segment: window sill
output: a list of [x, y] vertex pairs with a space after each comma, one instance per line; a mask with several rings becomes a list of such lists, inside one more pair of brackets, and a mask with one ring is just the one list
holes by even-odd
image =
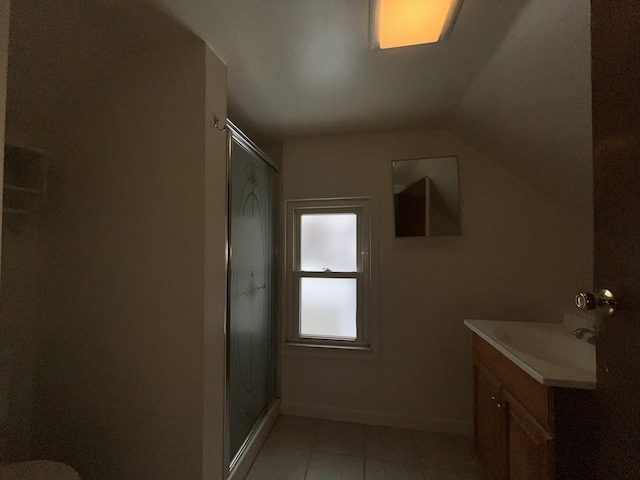
[[284, 342], [283, 355], [290, 356], [299, 356], [323, 358], [349, 359], [378, 360], [378, 355], [377, 350], [370, 346], [356, 346], [338, 345], [314, 344], [295, 342]]

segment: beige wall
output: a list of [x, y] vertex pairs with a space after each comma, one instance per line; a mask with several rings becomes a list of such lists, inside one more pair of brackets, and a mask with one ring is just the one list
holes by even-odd
[[36, 442], [38, 455], [68, 461], [86, 479], [151, 478], [155, 479], [222, 478], [223, 350], [225, 262], [224, 223], [226, 175], [225, 135], [209, 126], [214, 113], [226, 117], [226, 68], [202, 42], [196, 45], [142, 54], [123, 63], [110, 82], [86, 97], [74, 118], [63, 119], [66, 127], [58, 137], [59, 163], [56, 167], [59, 182], [49, 201], [56, 207], [50, 212], [45, 233], [47, 282], [45, 323], [37, 375], [43, 434]]
[[[471, 433], [472, 421], [471, 333], [462, 325], [465, 318], [558, 322], [570, 308], [574, 292], [591, 284], [591, 246], [569, 213], [539, 192], [443, 130], [293, 139], [284, 141], [284, 199], [370, 195], [379, 208], [372, 213], [379, 226], [379, 292], [380, 353], [378, 359], [343, 359], [324, 352], [284, 347], [282, 363], [282, 412], [381, 424]], [[425, 238], [394, 238], [391, 169], [391, 160], [458, 155], [462, 235], [457, 237]]]

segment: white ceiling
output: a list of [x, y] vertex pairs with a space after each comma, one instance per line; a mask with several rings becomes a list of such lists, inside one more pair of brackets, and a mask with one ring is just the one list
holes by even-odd
[[548, 195], [590, 211], [591, 183], [590, 65], [589, 0], [465, 0], [450, 37], [442, 43], [380, 51], [369, 48], [369, 0], [68, 0], [62, 9], [60, 0], [17, 0], [12, 2], [8, 112], [21, 123], [46, 124], [57, 109], [64, 108], [78, 86], [100, 81], [120, 56], [149, 48], [194, 42], [196, 36], [206, 41], [228, 66], [229, 117], [256, 140], [283, 139], [297, 136], [382, 131], [428, 127], [445, 128]]
[[304, 135], [414, 128], [429, 124], [456, 105], [473, 80], [498, 47], [526, 0], [464, 0], [456, 23], [448, 39], [441, 43], [386, 50], [371, 50], [369, 36], [369, 0], [186, 0], [179, 2], [171, 0], [154, 0], [210, 44], [228, 66], [230, 117], [238, 124], [259, 137], [275, 139]]
[[381, 51], [369, 49], [369, 0], [151, 0], [207, 42], [228, 65], [229, 116], [256, 139], [280, 139], [298, 136], [409, 129], [425, 127], [445, 128], [548, 195], [589, 217], [591, 210], [590, 0], [464, 0], [451, 36], [442, 43]]

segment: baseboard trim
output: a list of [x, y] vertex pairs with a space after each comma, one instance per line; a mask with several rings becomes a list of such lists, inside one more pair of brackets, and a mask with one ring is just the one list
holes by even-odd
[[400, 428], [409, 428], [419, 430], [471, 436], [473, 432], [473, 422], [464, 421], [455, 419], [432, 418], [417, 418], [404, 415], [391, 414], [321, 406], [313, 406], [287, 403], [283, 402], [280, 406], [280, 414], [317, 418], [338, 421], [343, 421]]
[[280, 411], [280, 400], [278, 399], [263, 418], [255, 434], [241, 455], [232, 471], [231, 471], [227, 480], [244, 480], [248, 474], [268, 435], [276, 421]]

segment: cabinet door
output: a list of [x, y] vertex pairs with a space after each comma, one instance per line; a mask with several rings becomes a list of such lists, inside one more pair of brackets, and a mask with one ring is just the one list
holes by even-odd
[[550, 434], [543, 429], [530, 414], [514, 398], [507, 394], [505, 400], [508, 413], [509, 476], [509, 480], [554, 480], [554, 461], [553, 440]]
[[475, 402], [475, 452], [478, 459], [483, 468], [486, 478], [498, 480], [505, 480], [507, 476], [506, 418], [502, 397], [502, 388], [500, 382], [481, 365], [477, 361], [474, 366]]

